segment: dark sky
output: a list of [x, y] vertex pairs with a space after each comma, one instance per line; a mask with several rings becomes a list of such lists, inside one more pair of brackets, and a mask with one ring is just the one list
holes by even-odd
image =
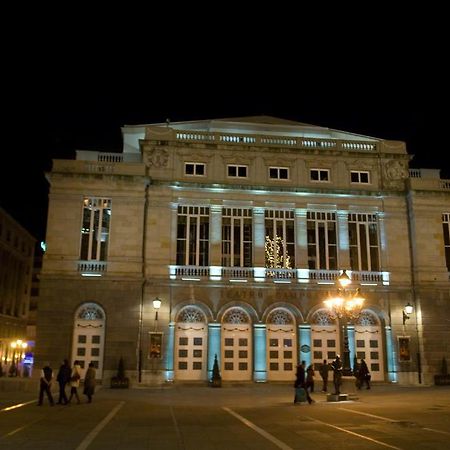
[[120, 126], [127, 124], [190, 120], [264, 114], [381, 138], [406, 141], [409, 153], [413, 155], [412, 167], [441, 168], [443, 177], [450, 178], [449, 166], [445, 158], [449, 150], [441, 134], [446, 116], [439, 111], [446, 107], [447, 84], [440, 83], [438, 77], [418, 73], [419, 63], [400, 52], [394, 59], [380, 53], [371, 58], [350, 59], [338, 52], [319, 53], [316, 59], [307, 58], [307, 54], [269, 53], [261, 42], [256, 53], [249, 46], [241, 57], [217, 50], [209, 56], [203, 46], [190, 53], [178, 49], [160, 60], [150, 49], [137, 55], [129, 55], [130, 49], [116, 48], [112, 55], [99, 46], [85, 42], [62, 52], [58, 51], [48, 52], [45, 61], [35, 52], [33, 61], [27, 60], [23, 71], [8, 73], [11, 83], [4, 83], [4, 94], [10, 100], [3, 104], [3, 115], [2, 174], [0, 181], [0, 205], [39, 240], [45, 239], [48, 186], [43, 173], [50, 170], [52, 158], [74, 158], [76, 149], [88, 149], [104, 151], [121, 151]]

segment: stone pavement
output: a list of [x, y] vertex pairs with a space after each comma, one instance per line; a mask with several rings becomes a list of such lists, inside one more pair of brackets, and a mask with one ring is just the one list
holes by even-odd
[[404, 450], [427, 449], [447, 449], [450, 436], [450, 387], [402, 387], [394, 385], [376, 385], [370, 390], [359, 391], [354, 401], [331, 404], [326, 402], [326, 394], [318, 392], [311, 394], [317, 403], [311, 405], [293, 405], [294, 388], [289, 384], [227, 384], [219, 388], [187, 384], [172, 384], [150, 388], [120, 389], [103, 388], [97, 391], [92, 404], [87, 404], [84, 395], [80, 405], [50, 407], [45, 398], [43, 407], [36, 407], [37, 392], [19, 391], [0, 392], [0, 449], [34, 448], [33, 450], [73, 449], [77, 450], [88, 449], [224, 450], [237, 449], [272, 450], [279, 448], [286, 450], [299, 449], [329, 450], [331, 441], [334, 449], [348, 449], [369, 450], [391, 448]]

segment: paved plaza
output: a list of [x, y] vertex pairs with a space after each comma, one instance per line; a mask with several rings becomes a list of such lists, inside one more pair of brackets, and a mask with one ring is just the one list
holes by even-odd
[[316, 392], [311, 396], [317, 401], [313, 404], [293, 405], [294, 388], [287, 384], [264, 384], [234, 385], [212, 388], [207, 386], [174, 384], [159, 387], [116, 390], [106, 388], [97, 390], [92, 404], [86, 403], [86, 397], [82, 396], [82, 404], [50, 407], [46, 399], [43, 406], [37, 406], [37, 392], [0, 391], [0, 449], [63, 449], [67, 450], [96, 449], [215, 450], [242, 449], [267, 450], [281, 449], [350, 450], [395, 449], [404, 450], [427, 449], [448, 449], [450, 445], [450, 387], [401, 387], [393, 385], [376, 385], [370, 390], [357, 391], [348, 402], [329, 403], [324, 393]]

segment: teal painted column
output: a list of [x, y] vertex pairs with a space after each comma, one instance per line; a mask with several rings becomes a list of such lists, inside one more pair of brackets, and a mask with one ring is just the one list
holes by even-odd
[[387, 364], [388, 380], [391, 382], [397, 382], [397, 367], [396, 360], [397, 362], [396, 354], [393, 343], [392, 330], [390, 326], [385, 326], [386, 340], [386, 351], [387, 353], [386, 358]]
[[174, 381], [174, 355], [175, 333], [175, 322], [169, 323], [168, 332], [166, 343], [166, 349], [164, 357], [165, 377], [165, 381]]
[[213, 368], [215, 355], [217, 355], [217, 357], [219, 368], [221, 367], [220, 360], [221, 362], [221, 327], [220, 323], [209, 323], [208, 326], [208, 351], [207, 360], [208, 380], [210, 380], [212, 376], [212, 372]]
[[350, 362], [350, 366], [353, 371], [354, 367], [354, 358], [356, 354], [355, 343], [355, 329], [354, 325], [347, 325], [348, 342], [349, 348]]
[[254, 338], [254, 373], [253, 377], [254, 381], [259, 382], [267, 382], [267, 348], [266, 333], [267, 333], [265, 324], [255, 324], [253, 328]]
[[299, 328], [298, 338], [299, 358], [299, 363], [304, 360], [306, 364], [306, 366], [310, 365], [312, 360], [311, 355], [311, 329], [310, 325], [300, 325]]

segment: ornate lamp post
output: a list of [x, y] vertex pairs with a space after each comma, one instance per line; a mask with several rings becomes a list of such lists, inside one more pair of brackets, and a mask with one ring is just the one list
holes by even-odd
[[344, 269], [336, 281], [338, 286], [337, 292], [334, 296], [330, 295], [324, 302], [334, 319], [338, 319], [343, 328], [344, 342], [344, 347], [342, 363], [343, 363], [343, 368], [342, 375], [347, 376], [352, 375], [352, 371], [350, 363], [350, 356], [347, 325], [349, 320], [354, 320], [360, 316], [365, 299], [362, 296], [358, 287], [353, 294], [347, 287], [351, 284], [351, 280]]

